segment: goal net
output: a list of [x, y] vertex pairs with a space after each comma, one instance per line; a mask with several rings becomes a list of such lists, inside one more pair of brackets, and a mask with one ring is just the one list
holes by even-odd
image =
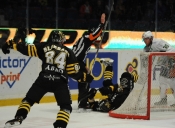
[[[140, 56], [140, 71], [138, 81], [135, 83], [134, 88], [131, 92], [128, 97], [122, 105], [117, 109], [109, 112], [109, 116], [119, 118], [138, 119], [142, 119], [149, 120], [150, 118], [150, 112], [155, 111], [175, 111], [175, 106], [172, 105], [175, 104], [175, 95], [173, 92], [172, 86], [175, 86], [175, 53], [157, 52], [154, 53], [141, 53]], [[160, 95], [165, 95], [165, 98], [160, 98]], [[167, 85], [165, 85], [161, 87], [162, 83]]]

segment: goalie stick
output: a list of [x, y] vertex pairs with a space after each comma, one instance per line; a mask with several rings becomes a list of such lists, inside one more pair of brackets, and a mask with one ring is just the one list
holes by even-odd
[[[106, 28], [110, 19], [110, 17], [114, 3], [114, 0], [111, 0], [111, 6], [109, 14], [104, 27], [102, 34], [101, 39], [99, 43], [99, 46], [101, 45], [104, 35]], [[92, 62], [92, 67], [90, 71], [90, 73], [91, 73], [94, 67], [95, 63], [95, 61], [97, 57], [99, 50], [100, 47], [99, 47], [98, 47], [94, 58]]]

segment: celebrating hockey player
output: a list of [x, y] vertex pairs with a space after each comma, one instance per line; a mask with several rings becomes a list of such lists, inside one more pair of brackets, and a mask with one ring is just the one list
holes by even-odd
[[95, 101], [94, 99], [95, 93], [96, 95], [97, 90], [93, 88], [90, 90], [87, 96], [88, 96], [88, 100], [91, 107], [93, 111], [109, 112], [110, 110], [114, 110], [120, 107], [126, 99], [134, 87], [134, 79], [133, 75], [127, 72], [124, 72], [121, 76], [120, 80], [120, 84], [114, 84], [112, 83], [113, 73], [113, 68], [112, 63], [113, 65], [113, 60], [109, 58], [101, 58], [101, 61], [105, 66], [106, 67], [104, 72], [104, 76], [103, 87], [102, 87], [98, 89], [102, 95], [107, 96], [107, 98], [100, 101]]
[[[84, 63], [86, 56], [90, 49], [92, 44], [94, 44], [97, 39], [101, 34], [105, 23], [105, 15], [104, 12], [101, 16], [101, 21], [97, 28], [94, 28], [90, 29], [82, 35], [82, 37], [78, 39], [78, 40], [73, 47], [73, 51], [75, 54], [75, 55], [77, 58], [80, 65], [80, 70], [88, 73], [88, 70], [90, 69], [87, 69], [85, 63]], [[78, 82], [78, 91], [79, 89], [78, 96], [78, 103], [79, 101], [78, 109], [79, 107], [79, 112], [83, 111], [89, 108], [89, 106], [87, 104], [88, 99], [86, 97], [86, 100], [80, 100], [83, 98], [87, 95], [88, 92], [90, 87], [89, 83], [83, 82]]]
[[[160, 57], [159, 59], [161, 60], [161, 64], [159, 60], [159, 65], [161, 65], [161, 68], [159, 80], [160, 88], [160, 96], [161, 100], [160, 101], [155, 103], [155, 105], [167, 105], [167, 98], [166, 91], [167, 87], [166, 85], [168, 84], [172, 90], [172, 92], [175, 98], [175, 91], [174, 93], [175, 87], [175, 75], [173, 76], [172, 76], [174, 73], [172, 75], [171, 71], [175, 72], [174, 71], [175, 65], [175, 61], [174, 57], [170, 56], [166, 56], [164, 57]], [[161, 39], [154, 38], [152, 33], [151, 31], [147, 31], [143, 33], [142, 38], [144, 42], [147, 45], [144, 47], [144, 51], [147, 52], [175, 52], [175, 48], [174, 48], [169, 44], [165, 41]], [[173, 104], [172, 107], [175, 107], [175, 104]], [[168, 65], [170, 66], [167, 66]]]
[[85, 72], [79, 71], [79, 65], [75, 56], [73, 52], [68, 48], [63, 45], [63, 44], [66, 40], [64, 35], [62, 32], [58, 31], [54, 31], [52, 35], [52, 41], [51, 41], [44, 43], [38, 43], [30, 45], [27, 45], [23, 43], [15, 43], [11, 40], [5, 43], [2, 48], [3, 53], [6, 54], [10, 53], [9, 49], [13, 49], [18, 51], [23, 54], [28, 56], [37, 57], [42, 60], [42, 70], [39, 75], [39, 76], [33, 84], [27, 93], [25, 97], [21, 102], [19, 106], [15, 116], [14, 119], [10, 120], [5, 123], [6, 128], [18, 125], [20, 125], [22, 122], [27, 116], [31, 108], [34, 104], [35, 103], [39, 103], [41, 99], [47, 92], [51, 92], [54, 93], [55, 98], [60, 109], [57, 115], [56, 121], [54, 123], [54, 128], [66, 128], [67, 125], [69, 121], [70, 114], [72, 110], [71, 103], [72, 103], [69, 90], [68, 83], [68, 76], [72, 77], [72, 78], [80, 81], [81, 82], [85, 82], [90, 83], [93, 79], [93, 77]]

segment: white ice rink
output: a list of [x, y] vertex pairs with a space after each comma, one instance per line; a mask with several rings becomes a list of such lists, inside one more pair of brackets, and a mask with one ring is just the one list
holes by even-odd
[[[123, 119], [119, 119], [113, 118], [108, 116], [108, 113], [93, 112], [87, 113], [77, 113], [77, 102], [74, 101], [72, 107], [73, 105], [73, 111], [70, 117], [70, 120], [67, 128], [175, 128], [175, 112], [155, 112], [151, 114], [151, 120], [137, 120]], [[32, 107], [30, 112], [28, 115], [27, 119], [23, 121], [22, 125], [14, 127], [17, 128], [53, 128], [53, 125], [52, 125], [56, 118], [56, 116], [59, 110], [59, 107], [55, 104], [57, 103], [49, 103], [45, 104], [36, 104]], [[4, 123], [8, 120], [13, 119], [14, 116], [18, 106], [7, 106], [5, 107], [0, 107], [0, 128], [4, 128]]]

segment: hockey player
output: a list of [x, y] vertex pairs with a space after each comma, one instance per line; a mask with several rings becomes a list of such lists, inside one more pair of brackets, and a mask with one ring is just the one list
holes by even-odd
[[34, 104], [35, 103], [39, 103], [41, 99], [47, 92], [51, 92], [54, 93], [55, 98], [60, 109], [57, 115], [56, 120], [53, 125], [54, 125], [54, 128], [66, 128], [67, 125], [69, 121], [70, 114], [72, 110], [71, 103], [72, 103], [69, 90], [68, 83], [68, 76], [80, 81], [81, 82], [88, 82], [90, 83], [93, 79], [93, 77], [85, 72], [79, 71], [79, 65], [75, 56], [73, 52], [68, 48], [63, 45], [66, 39], [63, 33], [59, 31], [54, 31], [52, 35], [52, 41], [44, 43], [38, 43], [31, 45], [26, 45], [22, 43], [15, 43], [11, 40], [4, 44], [2, 48], [3, 53], [6, 54], [10, 53], [9, 49], [11, 48], [18, 51], [23, 54], [29, 56], [33, 57], [37, 57], [42, 60], [42, 70], [39, 74], [39, 76], [33, 84], [29, 90], [19, 106], [14, 119], [10, 120], [5, 123], [6, 128], [18, 125], [20, 125], [22, 122], [27, 116], [31, 108]]
[[[99, 27], [90, 29], [82, 35], [82, 37], [78, 39], [78, 40], [73, 47], [73, 51], [75, 54], [75, 55], [77, 58], [80, 65], [80, 70], [88, 73], [89, 69], [87, 69], [85, 63], [84, 63], [86, 56], [90, 49], [92, 44], [94, 44], [94, 43], [101, 34], [105, 23], [105, 15], [104, 12], [101, 16], [101, 23], [97, 26]], [[79, 112], [86, 110], [87, 108], [88, 110], [88, 106], [87, 103], [88, 99], [80, 100], [83, 98], [87, 95], [88, 92], [90, 87], [89, 83], [83, 82], [78, 82], [78, 91], [79, 89], [78, 96], [78, 100], [79, 106], [78, 104]]]
[[126, 99], [134, 87], [134, 79], [133, 75], [127, 72], [124, 72], [121, 76], [120, 81], [120, 85], [118, 84], [113, 84], [112, 82], [113, 72], [113, 68], [112, 66], [113, 60], [108, 58], [101, 58], [101, 61], [105, 66], [106, 67], [104, 72], [104, 76], [103, 87], [102, 87], [98, 89], [102, 95], [108, 96], [107, 97], [107, 98], [100, 101], [95, 101], [94, 99], [95, 93], [96, 95], [97, 90], [93, 88], [89, 91], [88, 96], [88, 100], [91, 107], [93, 111], [109, 112], [110, 110], [114, 110], [120, 107]]
[[[162, 59], [164, 63], [161, 64], [161, 68], [159, 80], [160, 86], [160, 96], [161, 100], [160, 101], [155, 103], [155, 105], [166, 105], [167, 103], [166, 89], [167, 89], [166, 85], [168, 84], [172, 90], [173, 90], [175, 90], [175, 76], [171, 76], [170, 70], [171, 71], [173, 67], [174, 70], [174, 66], [173, 62], [175, 62], [174, 57], [170, 56], [169, 57], [165, 56], [167, 57], [163, 57], [159, 58]], [[142, 38], [144, 42], [147, 45], [144, 47], [144, 51], [147, 52], [175, 52], [175, 48], [173, 47], [165, 41], [161, 39], [154, 38], [152, 33], [151, 31], [147, 31], [143, 33]], [[174, 91], [172, 91], [172, 92], [175, 98], [175, 93]], [[175, 104], [172, 105], [170, 105], [175, 107]], [[171, 66], [170, 64], [171, 62]], [[168, 65], [170, 66], [167, 66]]]

